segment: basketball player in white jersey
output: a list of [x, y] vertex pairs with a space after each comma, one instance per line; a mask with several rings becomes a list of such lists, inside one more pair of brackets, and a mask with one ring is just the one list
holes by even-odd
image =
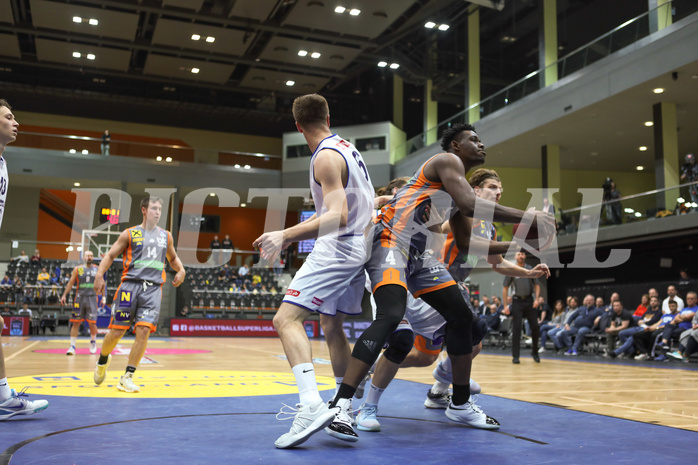
[[[16, 415], [27, 415], [36, 413], [47, 408], [49, 403], [45, 400], [28, 401], [24, 389], [19, 393], [10, 388], [6, 375], [3, 349], [0, 343], [0, 421], [8, 419]], [[3, 219], [8, 188], [8, 172], [5, 160], [3, 156], [6, 146], [16, 140], [19, 124], [15, 119], [10, 106], [4, 99], [0, 99], [0, 227]], [[4, 320], [0, 316], [0, 332], [4, 327]]]
[[299, 389], [300, 400], [291, 430], [280, 437], [275, 443], [277, 448], [289, 448], [300, 444], [325, 426], [329, 435], [354, 443], [358, 438], [351, 425], [351, 398], [330, 410], [319, 395], [312, 361], [311, 346], [303, 325], [304, 320], [313, 312], [318, 312], [331, 355], [334, 374], [340, 384], [350, 357], [350, 348], [342, 327], [345, 314], [361, 314], [360, 302], [363, 294], [365, 251], [363, 232], [372, 217], [374, 191], [363, 159], [354, 146], [329, 130], [329, 110], [326, 100], [316, 93], [299, 97], [293, 103], [293, 113], [297, 128], [304, 136], [313, 154], [310, 164], [310, 187], [317, 214], [308, 220], [282, 231], [267, 232], [254, 241], [254, 246], [261, 248], [263, 258], [273, 261], [277, 254], [291, 243], [305, 239], [318, 238], [313, 250], [294, 278], [274, 319], [274, 325], [279, 335]]

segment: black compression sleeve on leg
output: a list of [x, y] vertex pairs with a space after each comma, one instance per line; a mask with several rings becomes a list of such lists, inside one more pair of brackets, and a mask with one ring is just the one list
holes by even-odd
[[384, 353], [384, 357], [388, 360], [399, 365], [403, 362], [412, 349], [414, 342], [414, 332], [407, 330], [399, 330], [401, 331], [394, 332], [389, 336], [388, 341], [389, 346]]
[[374, 293], [374, 297], [377, 307], [375, 320], [371, 324], [362, 334], [356, 342], [351, 356], [371, 366], [376, 361], [388, 337], [393, 333], [404, 316], [406, 306], [407, 290], [399, 285], [385, 285], [378, 288]]
[[426, 303], [439, 312], [446, 320], [446, 342], [448, 353], [454, 355], [464, 355], [471, 354], [473, 342], [472, 335], [472, 323], [473, 317], [472, 312], [466, 303], [457, 286], [454, 285], [424, 294], [420, 296]]

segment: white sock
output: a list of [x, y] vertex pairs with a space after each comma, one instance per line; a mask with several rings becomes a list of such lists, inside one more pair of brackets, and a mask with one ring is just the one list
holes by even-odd
[[369, 390], [366, 400], [366, 404], [372, 404], [377, 405], [382, 395], [385, 390], [377, 387], [371, 384]]
[[299, 391], [300, 403], [303, 405], [315, 404], [322, 401], [319, 393], [315, 376], [314, 368], [312, 363], [303, 363], [293, 367], [292, 369]]
[[75, 347], [77, 339], [77, 337], [71, 337], [70, 340], [71, 347]]
[[432, 386], [431, 391], [434, 394], [443, 394], [447, 392], [450, 386], [450, 384], [442, 383], [438, 381], [435, 381], [434, 385]]
[[343, 381], [343, 377], [335, 377], [336, 385], [335, 394], [334, 392], [334, 396], [335, 398]]
[[445, 359], [440, 362], [441, 367], [444, 371], [448, 373], [452, 373], [452, 368], [451, 359], [447, 356]]
[[4, 401], [10, 398], [11, 396], [11, 389], [8, 382], [6, 377], [1, 379], [0, 380], [0, 401]]

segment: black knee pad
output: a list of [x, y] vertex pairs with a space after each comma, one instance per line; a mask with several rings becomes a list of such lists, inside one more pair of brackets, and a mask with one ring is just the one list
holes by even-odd
[[404, 316], [406, 305], [406, 289], [397, 285], [386, 285], [378, 288], [374, 294], [377, 306], [376, 318], [358, 339], [352, 352], [352, 356], [365, 363], [372, 365], [375, 361], [380, 353], [386, 341], [395, 330]]
[[414, 332], [407, 330], [402, 330], [393, 333], [388, 339], [389, 346], [384, 353], [384, 357], [388, 360], [399, 365], [403, 362], [411, 350], [414, 342]]

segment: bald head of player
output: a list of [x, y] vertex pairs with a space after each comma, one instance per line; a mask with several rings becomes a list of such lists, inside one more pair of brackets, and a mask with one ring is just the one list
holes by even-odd
[[441, 146], [444, 151], [457, 155], [462, 161], [466, 168], [466, 172], [471, 168], [483, 164], [486, 156], [485, 147], [472, 125], [459, 123], [452, 126], [443, 132]]
[[19, 124], [14, 117], [11, 107], [7, 101], [3, 99], [0, 99], [0, 156], [4, 151], [6, 145], [15, 141], [18, 133], [18, 128]]
[[329, 129], [329, 108], [326, 99], [318, 94], [307, 94], [296, 98], [293, 103], [292, 112], [299, 132], [309, 131], [315, 129]]

